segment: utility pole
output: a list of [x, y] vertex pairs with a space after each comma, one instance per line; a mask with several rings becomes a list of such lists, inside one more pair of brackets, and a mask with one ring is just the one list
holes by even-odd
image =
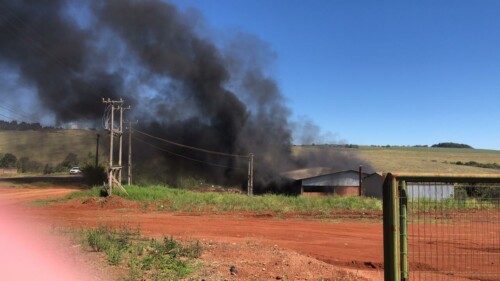
[[108, 191], [108, 195], [110, 196], [112, 195], [113, 183], [113, 152], [114, 152], [113, 148], [114, 140], [113, 140], [115, 132], [114, 129], [114, 120], [115, 102], [117, 101], [111, 101], [108, 97], [108, 103], [111, 103], [111, 114], [109, 126], [110, 134], [110, 148], [109, 159], [108, 180], [108, 186], [109, 190]]
[[120, 168], [118, 171], [118, 180], [120, 183], [121, 185], [122, 181], [122, 157], [123, 151], [122, 153], [123, 143], [123, 110], [127, 110], [130, 109], [130, 106], [126, 108], [125, 108], [121, 105], [119, 108], [120, 112], [119, 131], [119, 154], [118, 165]]
[[118, 165], [120, 168], [118, 171], [118, 181], [121, 185], [122, 181], [122, 168], [121, 170], [122, 164], [122, 157], [123, 137], [123, 106], [119, 106], [120, 117], [119, 126], [119, 154]]
[[98, 132], [96, 140], [96, 150], [95, 161], [95, 165], [96, 169], [98, 167], [99, 149], [99, 141], [100, 135]]
[[250, 153], [248, 157], [248, 180], [247, 189], [247, 193], [249, 196], [253, 196], [253, 164], [254, 154], [252, 153]]
[[127, 172], [128, 180], [127, 182], [129, 186], [130, 185], [132, 184], [132, 123], [133, 122], [129, 121], [129, 126], [128, 131], [129, 129], [129, 133], [128, 146], [129, 144], [128, 151], [128, 174]]
[[362, 196], [363, 194], [362, 192], [363, 188], [363, 167], [361, 164], [359, 167], [359, 194], [357, 195]]
[[[127, 193], [125, 189], [121, 185], [121, 176], [122, 142], [122, 119], [123, 109], [130, 109], [122, 107], [124, 100], [122, 99], [116, 101], [108, 98], [107, 100], [103, 99], [103, 103], [111, 105], [111, 110], [109, 126], [110, 134], [110, 151], [109, 158], [108, 181], [108, 196], [112, 195], [113, 186], [115, 185], [123, 191]], [[120, 142], [119, 145], [119, 155], [118, 166], [114, 166], [113, 157], [114, 136], [116, 133], [119, 137]], [[120, 109], [120, 119], [119, 129], [117, 132], [114, 128], [114, 111]]]

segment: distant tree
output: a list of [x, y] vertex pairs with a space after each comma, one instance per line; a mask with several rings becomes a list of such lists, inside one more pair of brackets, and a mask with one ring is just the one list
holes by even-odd
[[9, 122], [1, 120], [0, 121], [0, 130], [16, 130], [20, 131], [33, 130], [50, 130], [57, 129], [57, 128], [50, 126], [43, 126], [39, 123], [38, 122], [34, 123], [21, 122], [19, 123], [15, 120]]
[[27, 165], [29, 161], [29, 158], [27, 157], [21, 157], [18, 161], [17, 165], [18, 169], [21, 173], [27, 172]]
[[44, 174], [50, 174], [55, 172], [54, 168], [51, 165], [47, 164], [44, 166], [43, 173]]
[[456, 143], [450, 142], [443, 142], [445, 143], [440, 143], [432, 145], [432, 147], [445, 148], [467, 148], [472, 149], [473, 147], [469, 145], [465, 144]]
[[79, 162], [78, 156], [74, 153], [68, 153], [64, 160], [61, 162], [59, 166], [60, 166], [63, 168], [70, 168], [76, 166], [78, 166]]
[[0, 167], [5, 168], [15, 168], [17, 163], [17, 157], [14, 155], [10, 153], [6, 153], [0, 161]]
[[465, 191], [466, 195], [470, 197], [482, 200], [491, 200], [495, 202], [500, 196], [500, 188], [496, 187], [497, 186], [479, 185], [475, 185], [473, 186], [461, 186], [457, 187], [456, 191], [455, 191], [457, 194]]
[[22, 157], [18, 160], [17, 165], [18, 171], [22, 172], [20, 173], [33, 172], [40, 172], [42, 167], [42, 164], [36, 161], [32, 161], [27, 157]]

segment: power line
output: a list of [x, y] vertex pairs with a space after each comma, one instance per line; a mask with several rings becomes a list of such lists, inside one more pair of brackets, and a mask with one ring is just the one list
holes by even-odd
[[[176, 156], [179, 157], [189, 160], [201, 163], [208, 165], [217, 167], [222, 168], [232, 169], [237, 170], [242, 170], [242, 168], [234, 167], [227, 166], [213, 163], [207, 162], [202, 160], [196, 159], [179, 154], [172, 152], [162, 148], [156, 146], [145, 141], [134, 136], [132, 138], [135, 140], [139, 141], [152, 147], [161, 151], [163, 151]], [[133, 130], [136, 131], [138, 130]]]
[[243, 158], [247, 158], [250, 156], [245, 155], [241, 155], [225, 153], [221, 152], [213, 151], [205, 149], [195, 147], [182, 144], [165, 139], [154, 136], [138, 130], [134, 128], [134, 131], [144, 135], [152, 138], [158, 140], [174, 145], [181, 147], [190, 149], [207, 153], [212, 154], [225, 156], [232, 157]]
[[0, 116], [2, 116], [9, 119], [14, 119], [12, 120], [16, 119], [11, 117], [0, 113]]
[[30, 121], [30, 123], [39, 123], [27, 115], [17, 109], [15, 109], [12, 107], [8, 106], [4, 104], [0, 104], [0, 110], [2, 109], [7, 111], [11, 113], [9, 114], [13, 114], [16, 116], [21, 117], [21, 119], [24, 119]]

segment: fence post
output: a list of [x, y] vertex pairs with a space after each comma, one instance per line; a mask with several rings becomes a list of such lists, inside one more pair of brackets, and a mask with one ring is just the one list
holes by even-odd
[[401, 234], [400, 239], [401, 255], [400, 253], [401, 275], [401, 280], [404, 281], [408, 280], [408, 235], [407, 214], [408, 216], [407, 205], [408, 199], [406, 181], [401, 181], [400, 191], [399, 195], [400, 201], [400, 230]]
[[397, 196], [398, 192], [397, 179], [390, 173], [386, 175], [383, 188], [383, 222], [384, 244], [384, 281], [400, 281], [399, 244], [400, 237], [399, 236], [399, 215], [398, 200]]

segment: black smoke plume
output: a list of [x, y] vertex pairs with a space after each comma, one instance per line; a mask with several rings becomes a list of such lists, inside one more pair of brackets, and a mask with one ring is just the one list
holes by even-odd
[[[320, 157], [316, 154], [302, 157], [292, 157], [290, 111], [286, 106], [277, 84], [265, 71], [267, 62], [271, 59], [264, 43], [249, 35], [237, 35], [223, 46], [215, 44], [210, 37], [202, 33], [205, 27], [198, 13], [180, 11], [174, 5], [157, 0], [135, 1], [131, 0], [78, 1], [62, 0], [0, 0], [0, 62], [18, 72], [23, 82], [35, 88], [41, 106], [53, 112], [57, 122], [82, 121], [98, 123], [103, 111], [102, 97], [123, 98], [133, 106], [128, 118], [140, 120], [137, 129], [146, 133], [187, 145], [230, 154], [242, 155], [255, 154], [256, 183], [262, 185], [278, 181], [280, 172], [301, 167], [322, 165], [355, 168], [360, 160], [338, 155]], [[242, 182], [246, 174], [246, 158], [215, 155], [169, 145], [136, 133], [134, 147], [143, 164], [159, 166], [157, 177], [168, 174], [175, 178], [180, 175], [202, 176], [220, 183]]]

